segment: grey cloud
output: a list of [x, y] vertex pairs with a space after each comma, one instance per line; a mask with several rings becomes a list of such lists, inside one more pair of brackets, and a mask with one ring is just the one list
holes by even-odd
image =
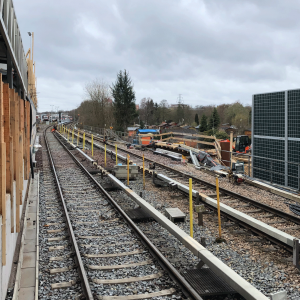
[[80, 1], [76, 0], [49, 1], [43, 0], [14, 0], [18, 21], [21, 29], [26, 53], [29, 42], [27, 31], [35, 31], [35, 59], [37, 63], [39, 106], [41, 110], [48, 109], [50, 102], [54, 104], [59, 103], [60, 108], [71, 109], [84, 98], [83, 85], [96, 77], [112, 83], [120, 69], [127, 69], [133, 79], [138, 103], [142, 97], [152, 97], [156, 102], [166, 98], [170, 103], [175, 103], [179, 93], [184, 94], [184, 101], [192, 105], [229, 103], [238, 99], [249, 104], [253, 93], [270, 91], [297, 87], [300, 78], [299, 67], [300, 60], [298, 55], [300, 23], [299, 17], [300, 5], [299, 1], [259, 0], [246, 1], [232, 0], [142, 0], [113, 0], [109, 1], [99, 0]]

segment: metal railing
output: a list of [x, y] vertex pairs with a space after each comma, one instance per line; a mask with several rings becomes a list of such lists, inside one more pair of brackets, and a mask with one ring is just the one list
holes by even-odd
[[25, 54], [20, 31], [15, 12], [13, 2], [12, 0], [0, 0], [0, 32], [4, 40], [7, 47], [8, 53], [13, 63], [15, 70], [18, 74], [24, 90], [27, 94], [28, 83], [27, 74], [27, 68], [28, 70]]
[[114, 138], [117, 140], [119, 139], [121, 141], [128, 142], [132, 142], [132, 137], [129, 136], [128, 133], [120, 131], [115, 131], [111, 129], [95, 127], [93, 126], [83, 125], [83, 129], [92, 132], [96, 133], [102, 136], [106, 136]]

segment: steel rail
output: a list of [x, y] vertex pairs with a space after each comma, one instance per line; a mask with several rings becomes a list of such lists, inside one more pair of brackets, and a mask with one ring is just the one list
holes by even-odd
[[202, 299], [190, 285], [171, 264], [163, 255], [157, 248], [146, 236], [136, 225], [128, 216], [124, 211], [116, 202], [107, 192], [101, 185], [87, 170], [71, 152], [61, 140], [56, 133], [54, 135], [64, 148], [74, 161], [94, 184], [95, 184], [100, 191], [111, 203], [124, 219], [144, 245], [149, 249], [153, 257], [158, 261], [162, 268], [166, 270], [172, 279], [181, 287], [183, 292], [187, 298], [193, 299], [202, 300]]
[[78, 267], [81, 280], [81, 284], [83, 291], [84, 295], [87, 299], [92, 300], [94, 299], [88, 280], [86, 273], [81, 256], [79, 250], [76, 240], [72, 225], [69, 217], [65, 201], [62, 192], [61, 188], [54, 163], [54, 161], [51, 152], [46, 134], [47, 131], [49, 127], [48, 126], [44, 132], [44, 137], [49, 158], [51, 167], [55, 178], [55, 182], [57, 186], [59, 192], [59, 196], [61, 200], [66, 220], [72, 247], [75, 253], [75, 261]]

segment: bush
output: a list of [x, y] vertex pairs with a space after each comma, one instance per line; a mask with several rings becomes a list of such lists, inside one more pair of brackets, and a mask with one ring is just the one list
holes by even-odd
[[225, 139], [228, 139], [229, 137], [227, 133], [223, 131], [217, 131], [215, 135], [217, 139], [223, 139], [221, 140]]

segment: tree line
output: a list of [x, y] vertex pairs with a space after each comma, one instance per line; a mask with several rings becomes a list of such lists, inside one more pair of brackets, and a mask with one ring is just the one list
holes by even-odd
[[214, 134], [221, 124], [235, 125], [240, 133], [251, 126], [251, 106], [245, 106], [238, 101], [232, 104], [222, 104], [217, 106], [209, 105], [208, 106], [198, 105], [194, 107], [181, 103], [171, 105], [168, 101], [164, 99], [158, 102], [154, 101], [151, 97], [143, 97], [137, 110], [136, 100], [133, 83], [127, 71], [119, 71], [115, 82], [110, 85], [100, 80], [96, 80], [86, 84], [85, 88], [86, 99], [81, 103], [77, 109], [70, 112], [71, 115], [75, 115], [79, 122], [85, 125], [93, 126], [103, 128], [113, 126], [114, 130], [126, 131], [127, 126], [133, 126], [133, 124], [140, 124], [142, 128], [146, 125], [158, 125], [164, 122], [174, 122], [181, 125], [199, 126], [199, 131], [204, 132], [212, 130]]

